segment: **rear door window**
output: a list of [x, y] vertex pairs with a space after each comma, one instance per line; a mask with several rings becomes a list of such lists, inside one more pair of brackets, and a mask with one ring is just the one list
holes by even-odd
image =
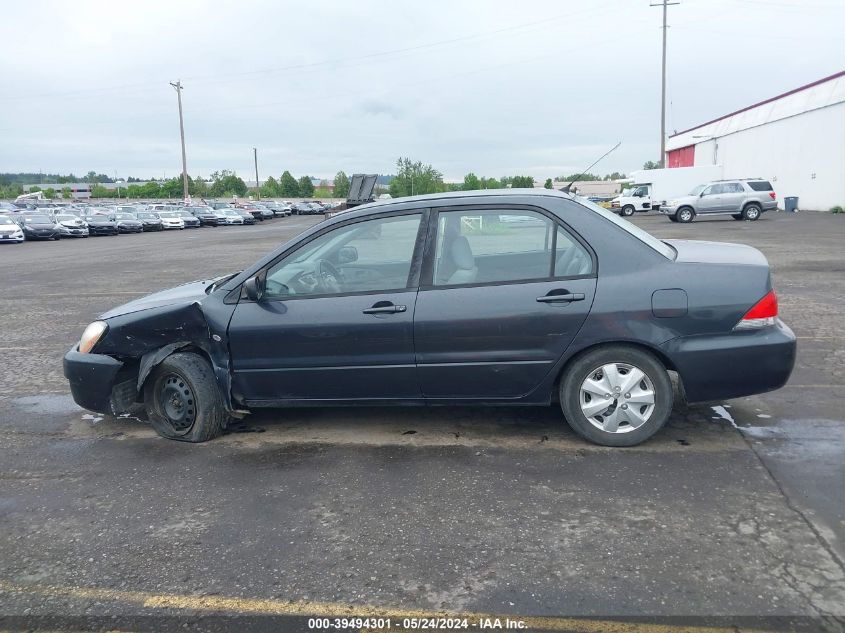
[[772, 191], [773, 187], [769, 181], [748, 181], [748, 185], [755, 191]]

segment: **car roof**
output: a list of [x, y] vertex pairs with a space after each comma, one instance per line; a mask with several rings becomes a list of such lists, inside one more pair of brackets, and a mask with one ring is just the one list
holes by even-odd
[[474, 199], [483, 198], [488, 199], [493, 204], [499, 199], [504, 199], [520, 197], [547, 197], [572, 200], [576, 200], [576, 196], [558, 190], [539, 188], [508, 188], [503, 189], [477, 190], [435, 193], [378, 200], [357, 206], [349, 211], [356, 213], [361, 212], [387, 210], [392, 206], [404, 205], [409, 202], [435, 202], [443, 200], [453, 200], [457, 202], [463, 199], [470, 198]]

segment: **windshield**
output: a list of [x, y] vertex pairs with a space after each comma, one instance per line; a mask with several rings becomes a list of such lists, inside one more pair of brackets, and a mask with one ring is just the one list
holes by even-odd
[[703, 191], [706, 186], [707, 185], [698, 185], [688, 194], [691, 196], [698, 196]]
[[173, 212], [163, 211], [158, 212], [158, 214], [159, 218], [175, 218], [177, 217], [175, 213]]
[[72, 215], [67, 214], [57, 215], [57, 220], [62, 221], [74, 221], [78, 219], [77, 217]]
[[9, 217], [5, 216], [0, 216], [0, 225], [3, 225], [14, 224], [14, 223]]
[[134, 220], [136, 219], [133, 215], [126, 213], [117, 213], [114, 217], [119, 220]]
[[53, 224], [53, 222], [48, 216], [44, 215], [28, 215], [23, 217], [26, 223]]
[[142, 219], [155, 219], [156, 217], [155, 215], [151, 213], [142, 212], [137, 214], [137, 218]]
[[635, 237], [668, 259], [674, 260], [676, 255], [675, 250], [667, 244], [659, 240], [634, 224], [603, 208], [583, 197], [576, 197], [577, 202], [599, 214], [609, 221], [615, 224]]

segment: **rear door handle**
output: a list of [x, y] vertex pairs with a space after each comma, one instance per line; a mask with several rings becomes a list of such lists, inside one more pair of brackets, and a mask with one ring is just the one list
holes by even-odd
[[378, 302], [371, 307], [363, 310], [363, 314], [383, 314], [402, 313], [407, 310], [407, 306], [403, 305], [397, 305], [387, 302]]
[[565, 294], [549, 294], [536, 299], [537, 302], [548, 303], [567, 303], [575, 301], [581, 301], [585, 299], [585, 293], [567, 293]]

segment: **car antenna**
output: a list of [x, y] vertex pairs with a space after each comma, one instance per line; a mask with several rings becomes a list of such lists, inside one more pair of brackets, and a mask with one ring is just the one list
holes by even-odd
[[598, 163], [622, 145], [622, 141], [619, 142], [585, 169], [582, 173], [578, 174], [575, 178], [562, 188], [559, 190], [566, 193], [571, 193], [570, 189], [574, 183], [587, 173]]

